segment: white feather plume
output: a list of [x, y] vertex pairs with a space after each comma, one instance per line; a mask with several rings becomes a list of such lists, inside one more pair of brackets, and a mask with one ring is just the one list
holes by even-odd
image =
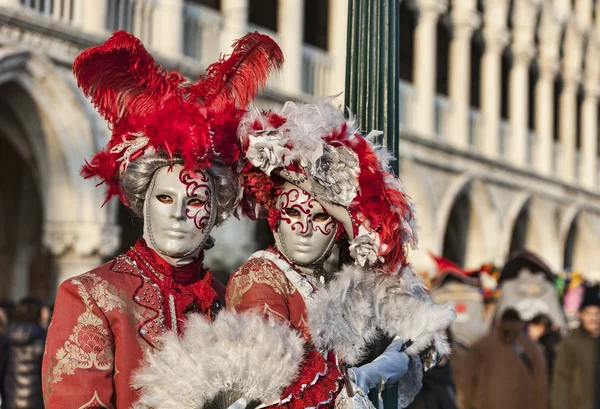
[[[242, 397], [249, 401], [270, 401], [278, 399], [283, 388], [292, 382], [298, 372], [303, 356], [303, 342], [298, 334], [285, 323], [270, 322], [255, 314], [238, 314], [222, 311], [213, 322], [207, 321], [203, 316], [195, 314], [189, 316], [183, 337], [172, 332], [161, 338], [162, 348], [146, 355], [146, 364], [134, 374], [132, 386], [140, 389], [140, 398], [133, 408], [178, 409], [195, 409], [221, 407], [225, 408], [234, 401]], [[215, 405], [215, 400], [223, 401], [223, 405]]]
[[448, 354], [450, 350], [447, 342], [441, 334], [455, 320], [455, 311], [449, 304], [435, 304], [424, 290], [422, 281], [408, 268], [404, 269], [400, 278], [383, 275], [355, 266], [348, 266], [338, 273], [327, 289], [322, 289], [314, 295], [313, 302], [307, 306], [308, 320], [313, 342], [318, 349], [332, 350], [349, 365], [356, 365], [366, 356], [368, 345], [377, 337], [379, 329], [392, 338], [397, 336], [406, 341], [410, 340], [412, 344], [405, 352], [410, 355], [415, 355], [434, 345], [440, 354]]

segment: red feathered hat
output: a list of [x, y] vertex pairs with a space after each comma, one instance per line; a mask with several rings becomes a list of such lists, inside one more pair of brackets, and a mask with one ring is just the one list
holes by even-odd
[[372, 132], [366, 137], [360, 136], [352, 120], [346, 120], [342, 112], [332, 106], [329, 100], [314, 104], [298, 104], [287, 102], [280, 113], [267, 112], [251, 109], [241, 122], [238, 132], [243, 148], [244, 170], [242, 174], [244, 187], [243, 211], [251, 217], [259, 217], [269, 211], [271, 220], [277, 218], [275, 205], [280, 189], [285, 181], [292, 183], [314, 196], [333, 217], [341, 222], [350, 240], [350, 252], [357, 264], [370, 266], [391, 274], [398, 273], [407, 263], [407, 245], [416, 245], [416, 232], [413, 211], [398, 179], [389, 169], [388, 162], [391, 157], [386, 151], [373, 145], [372, 141], [377, 132]]
[[257, 33], [250, 33], [234, 43], [232, 53], [209, 66], [206, 73], [194, 83], [188, 83], [178, 71], [167, 71], [159, 66], [136, 37], [124, 31], [117, 31], [103, 45], [90, 48], [82, 52], [74, 61], [73, 70], [79, 86], [112, 128], [112, 136], [106, 148], [95, 155], [81, 170], [85, 178], [98, 177], [108, 186], [107, 199], [121, 194], [119, 179], [129, 163], [145, 153], [160, 152], [181, 157], [188, 170], [202, 170], [216, 162], [231, 166], [238, 158], [240, 153], [236, 132], [240, 120], [259, 87], [264, 85], [271, 70], [280, 68], [283, 62], [282, 51], [270, 37]]

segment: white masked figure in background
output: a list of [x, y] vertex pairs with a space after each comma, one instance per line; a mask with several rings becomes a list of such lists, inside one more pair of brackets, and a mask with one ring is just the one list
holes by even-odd
[[[112, 127], [112, 137], [105, 149], [97, 153], [83, 168], [82, 176], [99, 178], [108, 187], [107, 200], [117, 194], [134, 216], [143, 220], [143, 235], [131, 249], [98, 268], [66, 281], [60, 286], [56, 300], [53, 321], [48, 332], [43, 368], [45, 408], [130, 408], [138, 399], [139, 392], [131, 386], [133, 373], [142, 366], [144, 355], [160, 348], [160, 337], [169, 332], [182, 333], [188, 314], [195, 313], [211, 321], [223, 305], [225, 289], [203, 265], [203, 250], [211, 246], [210, 231], [232, 213], [240, 198], [239, 159], [240, 151], [236, 131], [244, 110], [260, 84], [264, 83], [271, 67], [278, 67], [282, 61], [281, 51], [271, 39], [259, 34], [249, 34], [235, 44], [232, 55], [212, 65], [205, 76], [193, 84], [187, 83], [181, 74], [160, 68], [138, 39], [120, 30], [100, 46], [85, 50], [75, 60], [73, 68], [79, 86]], [[230, 83], [239, 75], [244, 76], [244, 89]], [[254, 61], [241, 67], [236, 61]]]
[[[256, 253], [233, 274], [228, 284], [226, 298], [227, 312], [221, 313], [215, 322], [236, 317], [250, 320], [261, 316], [269, 326], [298, 339], [305, 353], [298, 355], [289, 342], [231, 330], [240, 341], [232, 343], [232, 359], [215, 361], [223, 367], [237, 367], [242, 375], [229, 383], [241, 385], [248, 381], [248, 361], [258, 362], [263, 375], [259, 383], [269, 380], [269, 394], [258, 394], [246, 387], [245, 402], [271, 408], [372, 408], [366, 393], [399, 382], [399, 407], [406, 407], [419, 390], [422, 374], [418, 354], [428, 350], [447, 355], [448, 346], [441, 332], [452, 324], [455, 314], [450, 306], [434, 304], [406, 261], [408, 247], [416, 243], [413, 211], [397, 178], [389, 171], [387, 154], [372, 145], [371, 137], [360, 137], [352, 122], [328, 103], [301, 105], [287, 102], [280, 114], [251, 110], [242, 122], [238, 131], [244, 155], [242, 211], [249, 216], [267, 218], [275, 238], [276, 246]], [[158, 371], [182, 383], [181, 393], [170, 401], [173, 407], [193, 408], [187, 403], [205, 395], [199, 379], [190, 379], [186, 373], [200, 373], [199, 366], [190, 365], [186, 371], [165, 371], [174, 365], [173, 351], [185, 351], [200, 363], [210, 358], [213, 352], [192, 341], [191, 335], [187, 334], [182, 339], [170, 338], [164, 341], [169, 353], [160, 354], [145, 372], [143, 398], [158, 397]], [[323, 267], [335, 242], [349, 240], [350, 261], [336, 274], [327, 273]], [[386, 338], [388, 343], [373, 357], [369, 358], [373, 343]], [[196, 321], [188, 323], [187, 331], [199, 334], [204, 329]], [[241, 354], [251, 339], [256, 346], [248, 356]], [[280, 374], [281, 367], [289, 368], [292, 373]]]

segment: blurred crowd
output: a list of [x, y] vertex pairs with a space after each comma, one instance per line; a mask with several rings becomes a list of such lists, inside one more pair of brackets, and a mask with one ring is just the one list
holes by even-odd
[[0, 304], [0, 408], [5, 409], [40, 409], [44, 408], [42, 392], [41, 369], [47, 330], [52, 313], [52, 307], [44, 304], [38, 299], [27, 297], [15, 304], [11, 303]]
[[434, 257], [438, 266], [438, 274], [429, 282], [434, 300], [455, 303], [458, 319], [448, 331], [454, 351], [451, 357], [442, 361], [441, 365], [424, 374], [423, 388], [409, 409], [600, 409], [600, 366], [598, 362], [600, 347], [600, 285], [594, 274], [576, 272], [555, 274], [534, 254], [523, 252], [512, 259], [500, 270], [487, 265], [475, 270], [464, 270], [442, 257]]

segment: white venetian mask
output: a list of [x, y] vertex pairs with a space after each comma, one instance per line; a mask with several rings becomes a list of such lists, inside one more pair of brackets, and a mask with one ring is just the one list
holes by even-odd
[[182, 165], [177, 164], [170, 167], [163, 167], [157, 171], [146, 195], [144, 206], [144, 237], [149, 246], [168, 261], [176, 265], [193, 261], [201, 250], [215, 221], [216, 213], [213, 194], [214, 190], [212, 179], [208, 173], [199, 171], [194, 174], [183, 169]]
[[329, 254], [338, 228], [336, 220], [332, 218], [316, 199], [305, 191], [290, 183], [285, 183], [276, 205], [280, 213], [280, 220], [275, 236], [277, 248], [291, 261], [304, 266], [322, 263]]

